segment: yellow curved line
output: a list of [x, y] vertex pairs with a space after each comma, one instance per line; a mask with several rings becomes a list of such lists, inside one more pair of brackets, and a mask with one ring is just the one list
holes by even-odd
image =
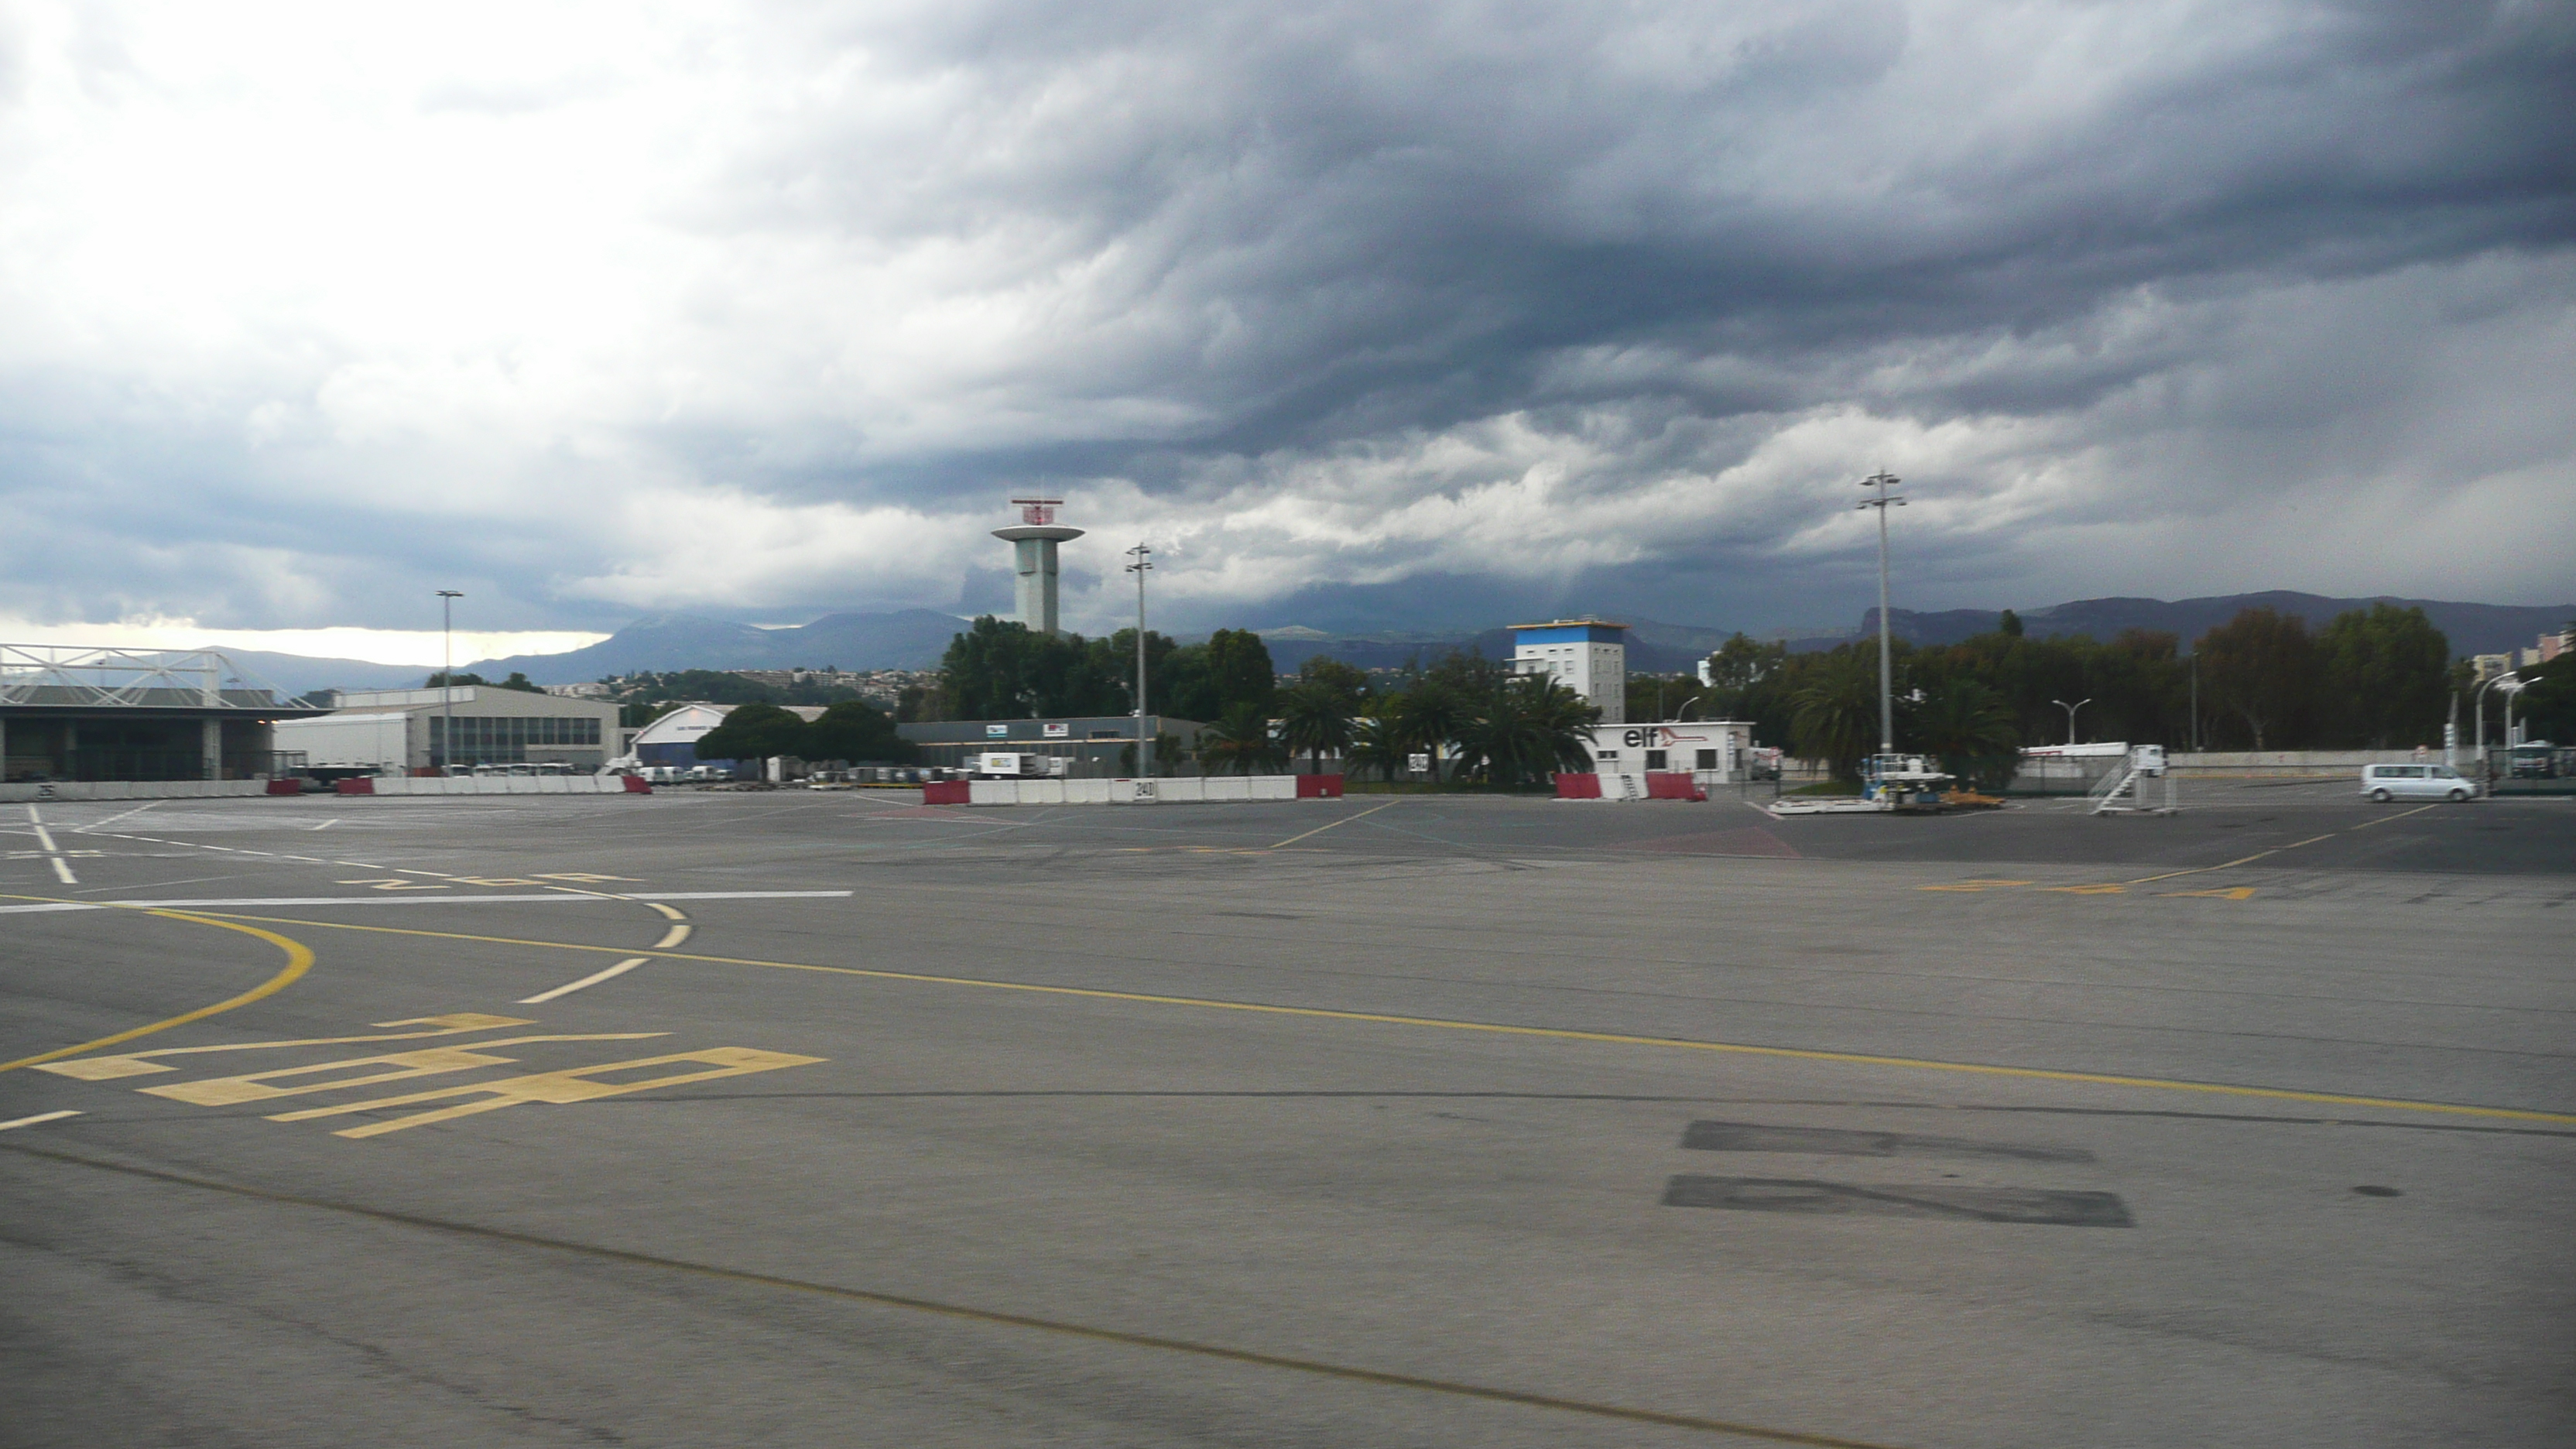
[[[2308, 1091], [2237, 1084], [1989, 1064], [1631, 1034], [1076, 987], [935, 974], [663, 951], [664, 959], [1057, 996], [1480, 1033], [2090, 1085], [2173, 1091], [2576, 1126], [2576, 1114], [2490, 1106]], [[627, 954], [629, 948], [287, 918], [247, 917], [308, 927], [598, 953]]]
[[240, 932], [267, 941], [285, 953], [288, 963], [267, 981], [235, 997], [161, 1021], [72, 1046], [0, 1063], [0, 1073], [77, 1055], [121, 1043], [227, 1012], [273, 995], [301, 978], [315, 962], [314, 952], [302, 943], [259, 927], [164, 909], [151, 909], [147, 914]]

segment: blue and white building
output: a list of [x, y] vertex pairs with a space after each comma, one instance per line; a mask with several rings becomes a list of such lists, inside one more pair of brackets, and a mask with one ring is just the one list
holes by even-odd
[[1613, 726], [1625, 724], [1625, 625], [1594, 619], [1576, 619], [1510, 626], [1515, 642], [1512, 664], [1514, 674], [1549, 676], [1578, 693], [1600, 710], [1600, 724]]

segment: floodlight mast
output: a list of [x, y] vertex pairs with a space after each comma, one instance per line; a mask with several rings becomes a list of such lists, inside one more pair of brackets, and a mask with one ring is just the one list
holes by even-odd
[[439, 590], [436, 595], [442, 599], [443, 665], [441, 678], [442, 700], [442, 745], [437, 762], [443, 778], [450, 772], [455, 750], [452, 705], [453, 675], [452, 640], [452, 601], [465, 596], [459, 591]]
[[1887, 491], [1902, 480], [1882, 470], [1860, 482], [1864, 488], [1876, 487], [1878, 496], [1857, 506], [1878, 511], [1879, 537], [1879, 605], [1878, 616], [1880, 640], [1879, 662], [1880, 754], [1894, 754], [1892, 720], [1892, 680], [1887, 509], [1891, 506], [1903, 506], [1906, 500]]
[[1127, 571], [1136, 574], [1138, 590], [1136, 637], [1136, 763], [1138, 778], [1150, 778], [1152, 741], [1147, 728], [1147, 646], [1145, 605], [1146, 593], [1146, 575], [1152, 568], [1149, 546], [1141, 542], [1126, 553], [1136, 561], [1127, 566]]

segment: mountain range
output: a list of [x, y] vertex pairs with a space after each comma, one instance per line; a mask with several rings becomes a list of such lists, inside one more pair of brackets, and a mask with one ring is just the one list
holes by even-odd
[[[539, 684], [575, 683], [646, 670], [835, 667], [852, 670], [934, 667], [966, 620], [934, 610], [915, 609], [886, 613], [836, 613], [797, 627], [768, 628], [683, 614], [641, 617], [597, 644], [566, 652], [487, 659], [460, 667], [493, 679], [520, 671]], [[2019, 612], [2029, 637], [2084, 634], [2103, 640], [2131, 627], [2171, 632], [2188, 641], [2249, 607], [2266, 607], [2303, 618], [2313, 630], [2341, 613], [2382, 601], [2421, 607], [2459, 655], [2525, 648], [2576, 619], [2576, 605], [2538, 607], [2405, 599], [2338, 598], [2276, 591], [2178, 600], [2107, 598], [2074, 601]], [[1260, 630], [1277, 669], [1291, 673], [1313, 656], [1331, 656], [1364, 668], [1399, 668], [1416, 660], [1426, 664], [1457, 648], [1506, 659], [1512, 650], [1509, 630], [1338, 632], [1288, 625]], [[247, 671], [292, 694], [315, 688], [387, 688], [418, 684], [427, 672], [416, 667], [249, 651], [226, 651]], [[1686, 672], [1736, 631], [1629, 617], [1629, 669], [1642, 673]], [[2001, 610], [1890, 611], [1892, 634], [1919, 644], [1948, 644], [1997, 627]], [[1762, 634], [1801, 652], [1874, 636], [1878, 621], [1873, 607], [1850, 633]]]

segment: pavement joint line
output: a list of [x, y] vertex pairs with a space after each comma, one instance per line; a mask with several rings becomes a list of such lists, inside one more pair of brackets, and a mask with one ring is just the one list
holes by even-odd
[[238, 922], [167, 910], [149, 910], [146, 914], [243, 933], [270, 942], [287, 955], [286, 965], [262, 984], [228, 999], [180, 1015], [79, 1044], [0, 1063], [0, 1073], [78, 1055], [205, 1019], [265, 999], [299, 980], [315, 963], [312, 949], [288, 937]]
[[1402, 802], [1400, 797], [1356, 814], [1343, 817], [1279, 842], [1272, 849], [1284, 847], [1344, 824], [1372, 815]]
[[[1668, 1037], [1194, 997], [678, 952], [655, 953], [676, 960], [1076, 998], [1513, 1036], [2018, 1079], [2291, 1101], [2555, 1124], [2576, 1124], [2576, 1112], [2560, 1112], [2174, 1079]], [[239, 916], [244, 920], [352, 931], [619, 955], [631, 948], [285, 918]]]
[[0, 1151], [242, 1198], [345, 1215], [460, 1236], [752, 1286], [802, 1293], [999, 1327], [1017, 1328], [1381, 1387], [1413, 1390], [1607, 1419], [1825, 1449], [1893, 1449], [1883, 1443], [1577, 1399], [1328, 1362], [742, 1270], [500, 1228], [259, 1188], [42, 1148], [8, 1144]]

